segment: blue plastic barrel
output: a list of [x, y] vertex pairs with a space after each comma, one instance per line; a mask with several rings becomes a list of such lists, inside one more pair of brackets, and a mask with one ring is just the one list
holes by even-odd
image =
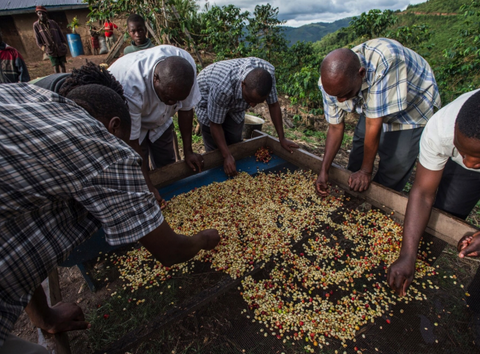
[[79, 34], [67, 34], [67, 39], [69, 47], [72, 57], [75, 57], [79, 55], [84, 55], [84, 52], [82, 43], [81, 38]]

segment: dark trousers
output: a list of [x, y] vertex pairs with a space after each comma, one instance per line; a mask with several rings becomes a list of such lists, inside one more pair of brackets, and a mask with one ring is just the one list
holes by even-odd
[[[240, 123], [236, 123], [231, 119], [226, 119], [222, 125], [227, 145], [229, 145], [243, 141], [242, 134], [244, 124], [244, 120]], [[205, 125], [201, 124], [202, 136], [203, 141], [206, 151], [210, 151], [214, 150], [218, 148], [214, 140], [209, 127]]]
[[[434, 206], [460, 218], [466, 219], [480, 198], [480, 172], [471, 171], [464, 168], [449, 158], [445, 166], [437, 193]], [[474, 278], [468, 287], [469, 297], [466, 297], [466, 301], [472, 311], [480, 314], [480, 267], [479, 267]]]
[[446, 164], [443, 172], [439, 187], [437, 191], [434, 207], [438, 208], [465, 220], [480, 198], [480, 172], [472, 171], [466, 169], [449, 159]]
[[[413, 170], [419, 151], [419, 141], [424, 127], [413, 129], [390, 132], [381, 131], [378, 153], [380, 160], [377, 172], [373, 180], [389, 188], [399, 191], [403, 190]], [[348, 169], [353, 172], [360, 170], [363, 161], [364, 153], [365, 125], [366, 118], [361, 114], [354, 133], [352, 149], [349, 158]]]
[[173, 143], [174, 126], [172, 123], [169, 128], [155, 141], [151, 142], [149, 138], [149, 132], [143, 141], [141, 146], [143, 153], [146, 158], [150, 158], [150, 161], [153, 168], [159, 168], [175, 162], [175, 153]]

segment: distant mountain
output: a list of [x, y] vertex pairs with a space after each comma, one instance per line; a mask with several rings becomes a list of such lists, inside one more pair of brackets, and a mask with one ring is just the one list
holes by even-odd
[[283, 27], [285, 35], [290, 45], [294, 44], [298, 41], [315, 42], [319, 40], [323, 37], [328, 34], [336, 31], [343, 27], [348, 27], [350, 22], [352, 18], [346, 18], [330, 23], [326, 23], [322, 22], [305, 25], [297, 28], [285, 26]]

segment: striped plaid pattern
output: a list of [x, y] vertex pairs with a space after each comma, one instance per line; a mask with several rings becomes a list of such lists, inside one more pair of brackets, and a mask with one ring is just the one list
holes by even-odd
[[320, 77], [319, 86], [322, 92], [326, 120], [332, 124], [337, 124], [343, 121], [347, 112], [356, 112], [370, 118], [383, 118], [383, 131], [392, 131], [412, 129], [425, 126], [429, 118], [433, 115], [434, 107], [441, 108], [441, 102], [436, 81], [432, 70], [426, 60], [415, 52], [390, 39], [380, 38], [368, 41], [352, 49], [359, 56], [362, 66], [366, 68], [366, 75], [360, 92], [358, 96], [344, 102], [338, 102], [336, 98], [327, 94], [323, 89]]
[[29, 300], [34, 290], [58, 263], [64, 261], [73, 249], [88, 238], [102, 226], [106, 234], [106, 240], [113, 245], [134, 242], [159, 226], [164, 219], [153, 195], [149, 192], [141, 171], [141, 159], [132, 149], [112, 135], [101, 124], [72, 102], [52, 92], [26, 84], [1, 84], [0, 89], [0, 303], [0, 346]]
[[262, 68], [268, 71], [272, 76], [273, 82], [271, 91], [267, 99], [267, 104], [272, 104], [278, 101], [275, 79], [275, 68], [271, 64], [264, 60], [253, 57], [221, 61], [212, 64], [200, 72], [198, 76], [198, 82], [202, 98], [195, 109], [199, 122], [209, 127], [211, 122], [218, 124], [222, 124], [225, 120], [227, 116], [237, 123], [241, 123], [245, 118], [245, 110], [250, 106], [243, 98], [241, 84], [250, 71], [256, 68]]

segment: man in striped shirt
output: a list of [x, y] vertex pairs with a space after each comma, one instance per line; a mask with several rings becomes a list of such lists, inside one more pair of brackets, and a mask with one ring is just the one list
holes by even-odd
[[[64, 261], [75, 247], [86, 240], [102, 226], [108, 244], [117, 245], [139, 241], [165, 266], [191, 259], [200, 249], [212, 249], [219, 242], [218, 231], [206, 229], [191, 237], [176, 234], [166, 222], [153, 194], [149, 191], [141, 170], [141, 158], [126, 142], [130, 136], [130, 115], [123, 99], [110, 88], [96, 84], [77, 87], [68, 93], [67, 99], [53, 92], [28, 84], [0, 85], [0, 311], [0, 353], [45, 353], [46, 351], [9, 334], [24, 308], [34, 324], [50, 333], [89, 328], [80, 308], [74, 304], [61, 303], [49, 308], [40, 285], [56, 265]], [[34, 347], [28, 352], [26, 347]]]
[[207, 152], [218, 148], [224, 157], [224, 170], [227, 175], [236, 175], [236, 169], [235, 161], [227, 146], [242, 141], [242, 133], [245, 117], [245, 110], [249, 107], [255, 107], [258, 103], [267, 102], [271, 118], [277, 132], [282, 147], [291, 152], [293, 147], [298, 149], [298, 145], [286, 139], [284, 135], [282, 118], [275, 82], [275, 69], [271, 64], [264, 60], [252, 57], [221, 61], [210, 65], [201, 72], [198, 77], [198, 82], [202, 98], [195, 108], [198, 120], [201, 124], [203, 141]]
[[317, 192], [321, 195], [327, 195], [328, 171], [342, 142], [345, 125], [344, 120], [347, 112], [356, 112], [361, 115], [355, 130], [348, 166], [353, 173], [348, 182], [351, 189], [361, 192], [367, 190], [371, 182], [375, 157], [378, 151], [380, 159], [378, 170], [373, 180], [387, 187], [401, 191], [405, 185], [413, 169], [419, 150], [419, 140], [424, 127], [434, 111], [434, 107], [440, 108], [441, 104], [440, 97], [434, 75], [428, 63], [421, 56], [397, 42], [386, 38], [370, 40], [352, 49], [337, 49], [328, 54], [321, 65], [321, 76], [319, 84], [323, 97], [325, 117], [329, 124], [327, 139], [322, 167], [316, 182]]

